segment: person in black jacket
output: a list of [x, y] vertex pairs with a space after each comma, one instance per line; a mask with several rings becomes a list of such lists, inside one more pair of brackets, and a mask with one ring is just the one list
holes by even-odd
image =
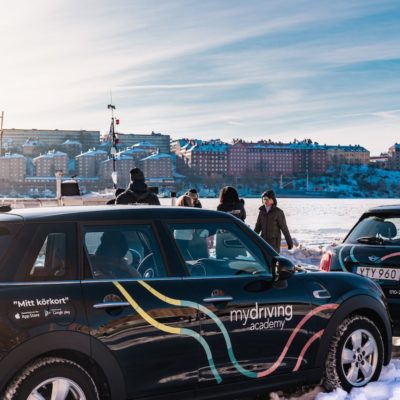
[[244, 206], [244, 201], [241, 199], [239, 199], [238, 193], [234, 187], [226, 186], [221, 189], [219, 199], [219, 205], [217, 206], [217, 210], [227, 212], [231, 214], [244, 221], [246, 217], [246, 212]]
[[156, 194], [149, 191], [147, 185], [145, 184], [145, 180], [143, 172], [138, 168], [134, 168], [130, 170], [131, 180], [129, 187], [122, 193], [117, 197], [115, 203], [118, 204], [137, 204], [137, 203], [153, 205], [160, 205], [159, 199]]
[[[219, 199], [219, 205], [217, 206], [217, 210], [229, 213], [244, 221], [246, 217], [246, 212], [244, 206], [244, 201], [240, 199], [238, 193], [234, 187], [226, 186], [221, 189]], [[224, 244], [230, 240], [236, 240], [236, 236], [227, 231], [217, 233], [216, 238], [216, 254], [217, 258], [225, 258], [232, 259], [246, 255], [246, 250], [239, 246], [235, 248], [228, 247]]]
[[202, 205], [199, 199], [199, 196], [197, 190], [194, 188], [190, 188], [185, 194], [191, 197], [193, 201], [193, 206], [196, 208], [202, 208]]
[[277, 200], [273, 190], [268, 190], [262, 194], [263, 205], [259, 209], [259, 215], [254, 229], [257, 234], [261, 233], [262, 238], [266, 241], [279, 253], [281, 244], [281, 232], [282, 232], [286, 240], [289, 250], [293, 248], [293, 242], [287, 226], [284, 213], [281, 209], [277, 207]]

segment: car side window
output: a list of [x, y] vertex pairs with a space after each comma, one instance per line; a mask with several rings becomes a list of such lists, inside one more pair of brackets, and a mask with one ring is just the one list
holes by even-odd
[[18, 254], [14, 254], [14, 259], [16, 259], [17, 267], [14, 273], [14, 280], [27, 282], [34, 281], [47, 281], [74, 280], [78, 279], [78, 264], [76, 244], [76, 225], [73, 223], [65, 222], [62, 224], [45, 223], [41, 224], [27, 224], [26, 231], [30, 233], [30, 237], [22, 238], [18, 240], [28, 240], [26, 248]]
[[66, 243], [67, 239], [65, 233], [51, 233], [46, 236], [32, 267], [29, 272], [29, 277], [34, 278], [47, 278], [45, 279], [53, 278], [57, 279], [60, 278], [64, 278], [66, 273]]
[[261, 250], [242, 230], [232, 223], [216, 224], [187, 223], [185, 224], [170, 224], [169, 228], [179, 251], [185, 263], [190, 276], [229, 276], [245, 274], [270, 274], [268, 265]]
[[100, 226], [90, 225], [84, 226], [84, 247], [92, 278], [97, 279], [152, 279], [167, 276], [166, 271], [156, 239], [150, 226], [146, 225], [133, 225], [121, 224], [119, 225], [106, 225]]

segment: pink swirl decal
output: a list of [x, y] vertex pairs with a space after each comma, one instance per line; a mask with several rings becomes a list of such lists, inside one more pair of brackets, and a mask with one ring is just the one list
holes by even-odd
[[381, 258], [381, 261], [385, 261], [385, 260], [396, 256], [400, 256], [400, 252], [394, 252], [396, 253], [392, 253], [385, 256]]
[[323, 329], [313, 335], [307, 342], [304, 346], [300, 354], [296, 364], [293, 370], [293, 372], [297, 372], [300, 367], [300, 365], [303, 359], [304, 355], [313, 342], [318, 339], [323, 335], [324, 330]]
[[293, 331], [288, 340], [281, 354], [275, 363], [271, 367], [266, 370], [262, 372], [257, 373], [258, 378], [267, 376], [276, 370], [280, 366], [294, 339], [297, 334], [304, 324], [312, 317], [322, 311], [327, 310], [334, 310], [339, 307], [339, 304], [328, 304], [317, 307], [311, 311], [301, 320]]

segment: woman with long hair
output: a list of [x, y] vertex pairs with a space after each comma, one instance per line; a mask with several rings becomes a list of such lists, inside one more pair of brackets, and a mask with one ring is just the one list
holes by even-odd
[[238, 193], [235, 188], [230, 186], [226, 186], [221, 189], [219, 197], [219, 205], [217, 206], [217, 210], [226, 212], [231, 214], [244, 221], [246, 217], [246, 212], [244, 206], [244, 200], [240, 199]]

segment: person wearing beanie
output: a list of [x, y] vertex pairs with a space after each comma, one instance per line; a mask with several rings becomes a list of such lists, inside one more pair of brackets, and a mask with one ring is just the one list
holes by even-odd
[[118, 195], [116, 199], [115, 204], [137, 204], [160, 205], [159, 199], [156, 194], [149, 191], [147, 186], [145, 182], [145, 178], [143, 172], [138, 168], [134, 168], [130, 170], [130, 184], [128, 188], [122, 193]]
[[261, 237], [275, 249], [280, 254], [281, 240], [281, 232], [284, 236], [289, 250], [293, 248], [293, 242], [286, 223], [286, 219], [283, 211], [277, 207], [277, 201], [275, 193], [273, 190], [267, 190], [262, 195], [262, 200], [263, 204], [259, 209], [259, 213], [254, 230], [257, 234], [261, 233]]

